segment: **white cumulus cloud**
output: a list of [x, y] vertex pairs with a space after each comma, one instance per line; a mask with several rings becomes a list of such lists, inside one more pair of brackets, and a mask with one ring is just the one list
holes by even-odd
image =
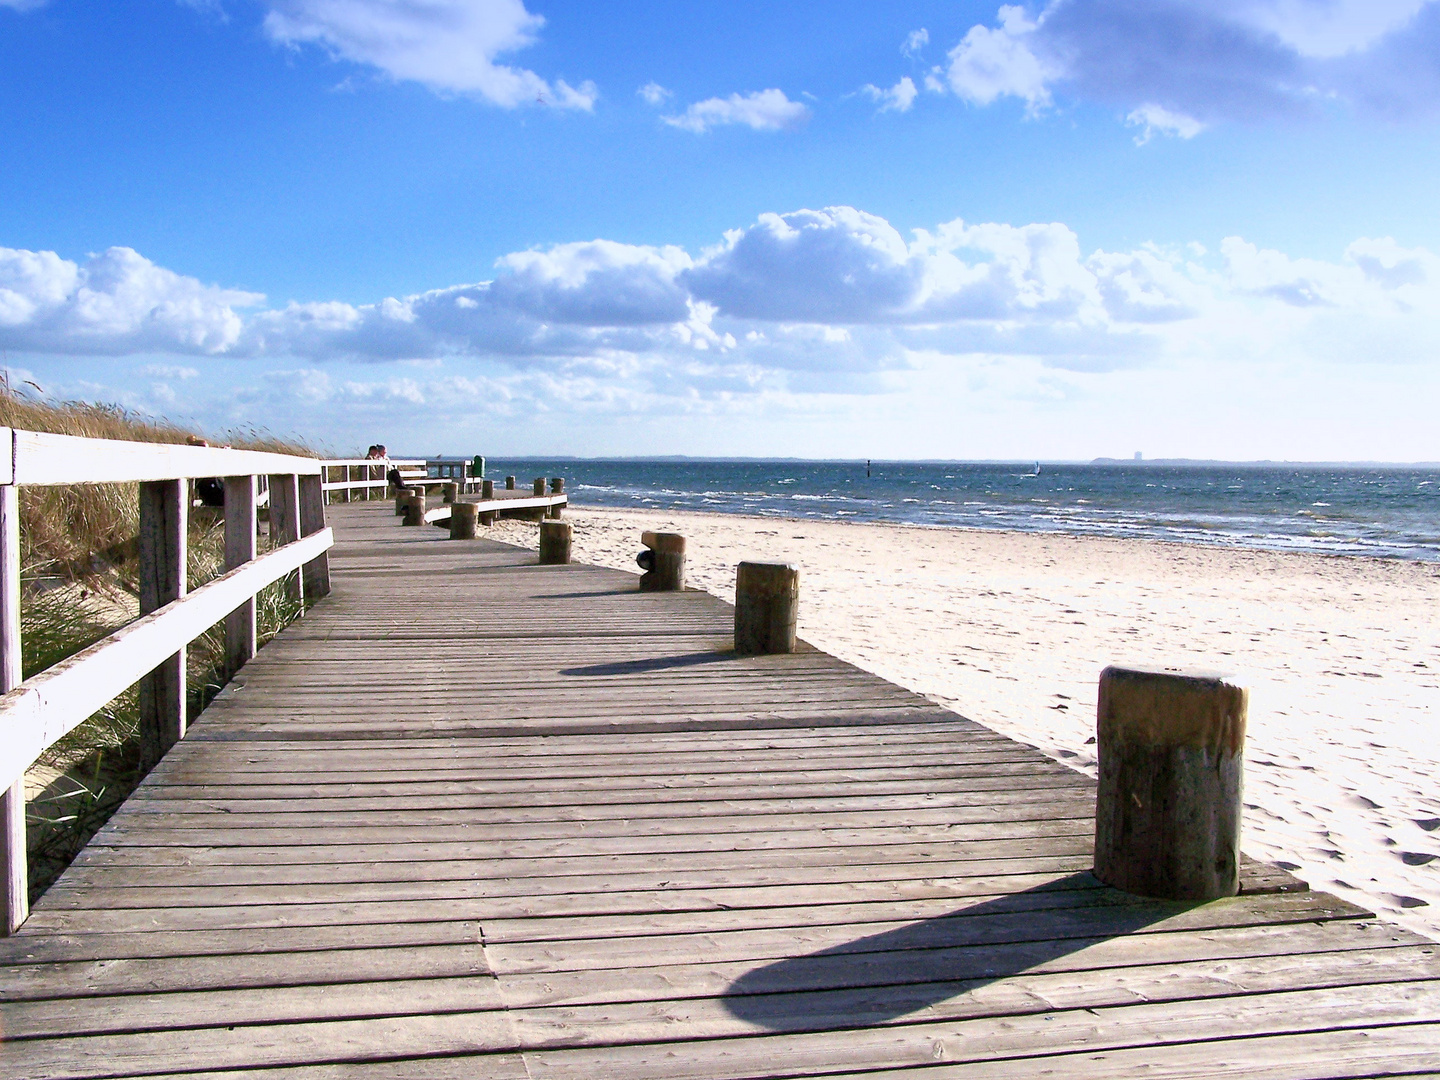
[[[119, 247], [77, 263], [53, 253], [0, 249], [0, 348], [76, 358], [144, 354], [148, 377], [202, 386], [194, 365], [159, 362], [158, 356], [221, 356], [302, 370], [315, 402], [431, 401], [438, 383], [405, 367], [460, 368], [460, 373], [601, 411], [630, 402], [783, 391], [869, 393], [893, 384], [921, 358], [982, 358], [990, 366], [1009, 358], [1052, 371], [1091, 374], [1173, 361], [1197, 364], [1281, 360], [1293, 366], [1431, 363], [1440, 350], [1440, 255], [1384, 237], [1359, 239], [1333, 258], [1298, 258], [1232, 235], [1210, 252], [1198, 245], [1088, 251], [1067, 224], [950, 221], [905, 233], [883, 218], [848, 206], [763, 214], [704, 251], [593, 240], [505, 254], [490, 279], [360, 304], [321, 299], [247, 312], [262, 296], [202, 284]], [[380, 372], [351, 385], [330, 371], [348, 364]]]
[[235, 309], [255, 306], [265, 299], [261, 294], [218, 288], [155, 265], [130, 248], [113, 247], [79, 265], [52, 253], [0, 248], [0, 340], [12, 348], [54, 353], [122, 354], [146, 349], [182, 353], [221, 353], [238, 342], [244, 323]]
[[909, 111], [918, 95], [918, 91], [912, 79], [907, 76], [900, 79], [895, 86], [885, 89], [869, 84], [863, 86], [861, 92], [879, 104], [881, 112], [892, 111], [905, 112]]
[[1020, 6], [1006, 5], [998, 10], [999, 27], [973, 26], [949, 54], [948, 83], [956, 94], [976, 104], [987, 105], [1003, 95], [1023, 98], [1033, 111], [1050, 103], [1049, 83], [1062, 71], [1058, 65], [1033, 48], [1032, 42], [1039, 27]]
[[672, 92], [659, 84], [652, 81], [641, 87], [636, 93], [648, 104], [655, 107], [662, 105], [672, 96]]
[[470, 94], [505, 108], [532, 102], [590, 111], [598, 95], [593, 83], [585, 82], [576, 87], [560, 80], [552, 84], [532, 71], [497, 63], [497, 57], [533, 45], [544, 18], [529, 12], [521, 0], [266, 0], [269, 9], [263, 25], [271, 39], [291, 47], [315, 43], [337, 58], [374, 67], [394, 79], [417, 82], [438, 91]]
[[795, 127], [810, 117], [810, 110], [804, 104], [790, 100], [780, 89], [769, 89], [742, 96], [737, 93], [725, 98], [712, 98], [690, 105], [683, 114], [663, 117], [666, 124], [702, 134], [716, 126], [739, 124], [756, 130], [775, 131]]
[[1214, 123], [1314, 114], [1324, 101], [1344, 103], [1366, 112], [1398, 116], [1435, 114], [1440, 108], [1440, 0], [1052, 0], [1036, 7], [1000, 6], [993, 25], [975, 24], [948, 54], [948, 64], [926, 76], [927, 88], [951, 92], [979, 106], [1010, 96], [1024, 101], [1032, 114], [1051, 104], [1056, 94], [1118, 107], [1129, 123], [1142, 128], [1141, 141], [1159, 132], [1187, 138]]
[[1176, 113], [1156, 104], [1147, 104], [1131, 112], [1126, 118], [1127, 125], [1142, 128], [1135, 141], [1142, 146], [1158, 134], [1190, 139], [1204, 130], [1205, 125], [1192, 118], [1180, 113]]

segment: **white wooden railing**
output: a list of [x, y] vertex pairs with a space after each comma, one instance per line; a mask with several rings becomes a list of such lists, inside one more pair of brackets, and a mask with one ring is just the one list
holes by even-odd
[[[328, 552], [334, 536], [325, 523], [320, 461], [309, 458], [242, 450], [89, 439], [0, 428], [0, 698], [0, 934], [11, 934], [28, 916], [24, 774], [44, 750], [130, 686], [139, 683], [142, 767], [149, 768], [186, 732], [186, 646], [222, 619], [225, 626], [224, 677], [232, 676], [256, 651], [255, 596], [266, 586], [283, 579], [292, 597], [301, 601], [329, 593]], [[21, 682], [19, 487], [130, 482], [139, 483], [139, 617], [87, 649]], [[186, 548], [190, 479], [223, 476], [225, 495], [225, 573], [191, 592], [186, 587]], [[257, 558], [256, 529], [257, 478], [268, 479], [270, 535], [275, 549]]]
[[[399, 469], [406, 486], [422, 488], [440, 486], [447, 483], [457, 483], [464, 494], [478, 489], [481, 479], [464, 459], [328, 459], [321, 461], [322, 489], [330, 501], [349, 502], [356, 498], [362, 500], [385, 495], [388, 484], [385, 472], [390, 468]], [[430, 476], [432, 465], [440, 475]]]

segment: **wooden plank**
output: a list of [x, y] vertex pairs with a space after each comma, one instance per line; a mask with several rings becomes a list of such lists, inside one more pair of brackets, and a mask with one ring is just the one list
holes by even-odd
[[942, 1062], [1031, 1057], [1051, 1046], [1076, 1054], [1144, 1047], [1160, 1061], [1178, 1044], [1227, 1040], [1226, 1048], [1209, 1047], [1212, 1061], [1244, 1061], [1232, 1041], [1247, 1037], [1270, 1037], [1280, 1032], [1311, 1033], [1373, 1030], [1400, 1025], [1391, 1046], [1405, 1049], [1408, 1059], [1440, 1063], [1440, 1048], [1432, 1028], [1440, 1017], [1440, 983], [1387, 984], [1381, 992], [1362, 986], [1087, 1009], [1054, 1009], [1023, 1015], [835, 1031], [789, 1033], [740, 1039], [668, 1040], [659, 1048], [654, 1034], [644, 1042], [609, 1046], [602, 1055], [592, 1050], [533, 1050], [525, 1058], [534, 1080], [738, 1080], [749, 1077], [799, 1077], [887, 1069], [928, 1069]]
[[1351, 1047], [1370, 1074], [1418, 1066], [1440, 1041], [1440, 947], [1258, 864], [1244, 864], [1250, 887], [1277, 890], [1199, 906], [1141, 900], [1101, 886], [1091, 875], [1093, 780], [817, 651], [752, 660], [717, 659], [731, 609], [700, 593], [637, 597], [634, 576], [582, 567], [535, 568], [532, 553], [400, 528], [383, 507], [331, 507], [343, 540], [332, 549], [333, 594], [253, 661], [45, 897], [21, 934], [0, 944], [0, 1012], [7, 1066], [26, 1076], [165, 1075], [292, 1078], [513, 1076], [600, 1079], [976, 1073], [1093, 1076], [1291, 1069], [1293, 1076], [1346, 1076], [1358, 1071], [1324, 1039]]
[[190, 1070], [197, 1062], [211, 1069], [252, 1069], [303, 1064], [404, 1059], [418, 1055], [495, 1053], [514, 1050], [515, 1041], [509, 1013], [484, 1011], [349, 1020], [193, 1027], [184, 1030], [182, 1039], [170, 1031], [113, 1034], [56, 1039], [23, 1040], [5, 1044], [6, 1065], [28, 1080], [75, 1080], [98, 1076], [150, 1075], [171, 1070]]

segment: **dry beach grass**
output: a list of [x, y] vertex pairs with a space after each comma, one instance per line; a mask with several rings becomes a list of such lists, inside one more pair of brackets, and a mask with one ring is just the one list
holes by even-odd
[[[642, 529], [675, 530], [688, 536], [688, 582], [728, 600], [733, 596], [735, 563], [745, 557], [786, 558], [801, 566], [800, 634], [814, 644], [1093, 774], [1097, 675], [1105, 665], [1119, 660], [1229, 670], [1252, 688], [1247, 756], [1245, 847], [1250, 854], [1291, 868], [1318, 888], [1338, 893], [1432, 937], [1440, 937], [1440, 746], [1434, 731], [1440, 695], [1440, 566], [1400, 561], [1224, 549], [1147, 541], [698, 514], [572, 508], [575, 560], [633, 570]], [[507, 521], [487, 531], [494, 538], [535, 546], [535, 525]]]

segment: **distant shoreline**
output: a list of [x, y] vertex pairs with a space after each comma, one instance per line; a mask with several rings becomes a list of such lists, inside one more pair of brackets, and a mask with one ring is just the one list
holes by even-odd
[[[1089, 459], [1006, 458], [996, 459], [811, 458], [795, 457], [655, 455], [603, 455], [483, 454], [488, 461], [523, 463], [530, 462], [744, 464], [797, 464], [873, 466], [1012, 466], [1073, 467], [1107, 466], [1144, 467], [1342, 469], [1440, 469], [1440, 461], [1399, 462], [1387, 461], [1329, 461], [1260, 459], [1242, 460], [1176, 458], [1122, 458], [1100, 457]], [[432, 459], [449, 458], [469, 460], [473, 455], [427, 455]], [[398, 453], [391, 455], [398, 458], [426, 458], [424, 454], [411, 455]]]
[[1210, 553], [1258, 554], [1289, 558], [1348, 559], [1429, 566], [1440, 562], [1440, 552], [1432, 560], [1401, 555], [1319, 550], [1234, 543], [1209, 542], [1195, 539], [1139, 535], [1120, 535], [1041, 528], [1023, 529], [1005, 526], [920, 522], [859, 517], [822, 518], [780, 514], [761, 514], [736, 511], [654, 507], [629, 507], [587, 503], [571, 500], [569, 509], [586, 513], [617, 517], [628, 515], [679, 516], [757, 524], [831, 525], [880, 529], [898, 529], [969, 533], [982, 535], [1064, 539], [1120, 545], [1159, 544]]

